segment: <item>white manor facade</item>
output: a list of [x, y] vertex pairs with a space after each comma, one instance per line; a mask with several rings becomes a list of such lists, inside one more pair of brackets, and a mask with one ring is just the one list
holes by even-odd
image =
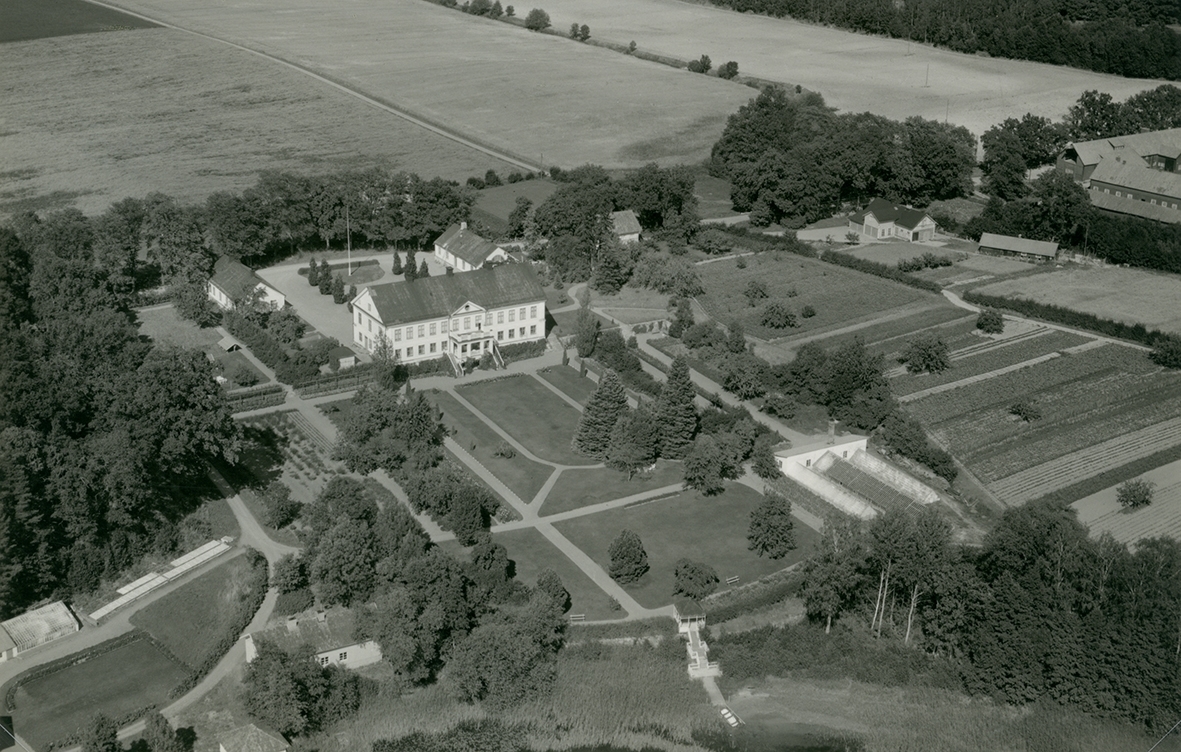
[[362, 291], [352, 302], [354, 343], [372, 354], [377, 349], [383, 333], [399, 362], [411, 363], [447, 357], [454, 366], [470, 358], [478, 360], [487, 352], [499, 361], [499, 346], [545, 340], [545, 295], [531, 267], [523, 264], [508, 264], [467, 272], [371, 286]]

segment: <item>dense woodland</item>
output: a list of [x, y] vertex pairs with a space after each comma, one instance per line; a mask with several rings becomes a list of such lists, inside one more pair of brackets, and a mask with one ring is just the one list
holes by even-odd
[[956, 51], [1064, 65], [1131, 77], [1181, 79], [1181, 36], [1167, 25], [1181, 23], [1181, 7], [1169, 0], [963, 0], [909, 0], [905, 3], [888, 0], [843, 0], [821, 4], [812, 0], [713, 0], [717, 4], [742, 12], [751, 11], [779, 17], [786, 16], [866, 33], [929, 43]]
[[0, 616], [6, 619], [42, 598], [92, 591], [104, 575], [115, 575], [150, 550], [165, 554], [176, 547], [187, 525], [201, 523], [185, 519], [195, 503], [191, 486], [199, 485], [209, 458], [235, 459], [241, 440], [209, 363], [201, 352], [153, 346], [139, 335], [120, 249], [75, 242], [71, 235], [21, 234], [0, 227], [0, 377]]
[[[710, 640], [729, 677], [740, 679], [809, 668], [825, 661], [841, 662], [825, 645], [849, 643], [843, 634], [870, 636], [878, 642], [848, 674], [886, 683], [909, 683], [907, 676], [925, 675], [932, 682], [1019, 705], [1047, 698], [1104, 717], [1130, 722], [1163, 734], [1181, 714], [1181, 543], [1165, 538], [1140, 540], [1134, 551], [1106, 536], [1095, 541], [1068, 506], [1036, 502], [1008, 511], [978, 550], [952, 545], [948, 526], [935, 511], [888, 513], [863, 529], [851, 521], [826, 522], [823, 552], [806, 565], [802, 594], [814, 623], [812, 635], [773, 628]], [[899, 660], [908, 646], [915, 658]]]
[[730, 180], [734, 209], [750, 212], [752, 224], [763, 225], [777, 221], [794, 228], [834, 214], [847, 204], [861, 205], [876, 196], [923, 207], [934, 200], [963, 195], [971, 191], [971, 173], [975, 166], [975, 138], [964, 128], [912, 116], [902, 123], [868, 113], [836, 114], [818, 94], [791, 95], [776, 87], [769, 87], [730, 117], [722, 136], [712, 149], [710, 173]]

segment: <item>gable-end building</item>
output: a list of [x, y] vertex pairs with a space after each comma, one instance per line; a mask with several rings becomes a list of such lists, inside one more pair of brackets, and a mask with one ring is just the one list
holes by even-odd
[[289, 745], [281, 736], [265, 731], [253, 723], [230, 730], [219, 741], [219, 752], [287, 752]]
[[1104, 214], [1131, 216], [1171, 224], [1181, 223], [1181, 128], [1176, 128], [1068, 144], [1058, 158], [1056, 169], [1071, 176], [1088, 189], [1093, 205]]
[[448, 228], [434, 243], [434, 255], [441, 263], [457, 272], [466, 272], [480, 269], [486, 264], [494, 262], [503, 262], [508, 260], [508, 255], [505, 249], [485, 239], [467, 228], [467, 222], [462, 222]]
[[931, 217], [925, 212], [879, 198], [873, 198], [865, 210], [849, 216], [848, 225], [850, 230], [873, 238], [887, 238], [894, 237], [913, 242], [932, 240], [937, 225]]
[[312, 649], [316, 661], [322, 666], [336, 665], [348, 669], [356, 669], [376, 663], [382, 659], [381, 647], [373, 640], [359, 640], [355, 638], [355, 614], [347, 609], [334, 609], [311, 617], [302, 618], [288, 617], [285, 624], [245, 635], [243, 639], [246, 659], [249, 664], [257, 657], [256, 639], [263, 639], [290, 653], [306, 646]]
[[241, 300], [259, 291], [260, 301], [276, 310], [283, 308], [286, 302], [285, 296], [276, 288], [267, 283], [252, 270], [240, 262], [227, 256], [220, 256], [215, 263], [213, 274], [208, 283], [208, 295], [218, 307], [224, 310], [232, 310], [236, 300]]
[[448, 356], [454, 367], [468, 358], [480, 359], [487, 352], [497, 358], [499, 345], [545, 340], [545, 294], [535, 272], [528, 264], [507, 264], [466, 272], [370, 286], [353, 300], [354, 343], [372, 353], [377, 347], [382, 335], [386, 337], [396, 358], [405, 364]]
[[639, 242], [641, 235], [642, 229], [637, 217], [631, 209], [614, 212], [610, 215], [614, 234], [622, 243]]

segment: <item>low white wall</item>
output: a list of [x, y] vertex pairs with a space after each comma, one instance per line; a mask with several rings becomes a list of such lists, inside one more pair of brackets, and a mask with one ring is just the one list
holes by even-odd
[[860, 450], [852, 454], [847, 461], [903, 494], [923, 504], [931, 504], [938, 500], [938, 496], [935, 491], [898, 468], [864, 451]]
[[799, 483], [837, 508], [846, 513], [864, 520], [874, 519], [878, 512], [864, 500], [810, 469], [794, 463], [787, 463], [781, 467], [785, 475]]

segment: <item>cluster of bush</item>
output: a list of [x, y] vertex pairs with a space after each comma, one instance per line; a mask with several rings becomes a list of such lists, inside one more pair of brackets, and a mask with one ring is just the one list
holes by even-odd
[[916, 277], [906, 273], [901, 264], [897, 267], [893, 267], [877, 262], [862, 259], [836, 251], [830, 250], [824, 252], [821, 258], [825, 262], [892, 280], [912, 287], [937, 293], [942, 291], [942, 287], [938, 283]]
[[319, 367], [329, 362], [329, 351], [340, 345], [336, 340], [329, 338], [320, 339], [303, 349], [296, 343], [291, 349], [291, 353], [266, 330], [241, 314], [232, 311], [223, 314], [223, 325], [231, 334], [245, 342], [253, 354], [275, 371], [278, 381], [288, 384], [302, 382], [319, 374]]
[[352, 285], [345, 286], [342, 275], [333, 273], [333, 269], [327, 260], [318, 263], [313, 256], [306, 271], [307, 282], [310, 286], [317, 287], [321, 295], [331, 295], [335, 304], [343, 304], [352, 300], [356, 296], [355, 289]]
[[898, 410], [883, 421], [880, 434], [885, 443], [900, 454], [927, 467], [937, 475], [950, 483], [958, 476], [958, 470], [951, 455], [935, 445], [929, 440], [921, 424]]
[[428, 514], [445, 529], [452, 531], [459, 542], [466, 546], [475, 544], [480, 533], [490, 528], [491, 518], [500, 509], [500, 501], [487, 489], [457, 465], [449, 461], [445, 461], [434, 467], [408, 473], [402, 483], [415, 512]]
[[502, 179], [495, 170], [489, 169], [482, 178], [475, 176], [469, 177], [466, 182], [467, 185], [477, 190], [488, 188], [497, 187], [506, 184], [512, 184], [526, 180], [535, 180], [536, 174], [530, 171], [523, 172], [515, 171], [511, 172]]
[[954, 262], [946, 257], [937, 255], [931, 252], [926, 252], [921, 255], [910, 259], [899, 260], [897, 264], [897, 269], [902, 272], [907, 273], [921, 271], [928, 268], [950, 267]]

